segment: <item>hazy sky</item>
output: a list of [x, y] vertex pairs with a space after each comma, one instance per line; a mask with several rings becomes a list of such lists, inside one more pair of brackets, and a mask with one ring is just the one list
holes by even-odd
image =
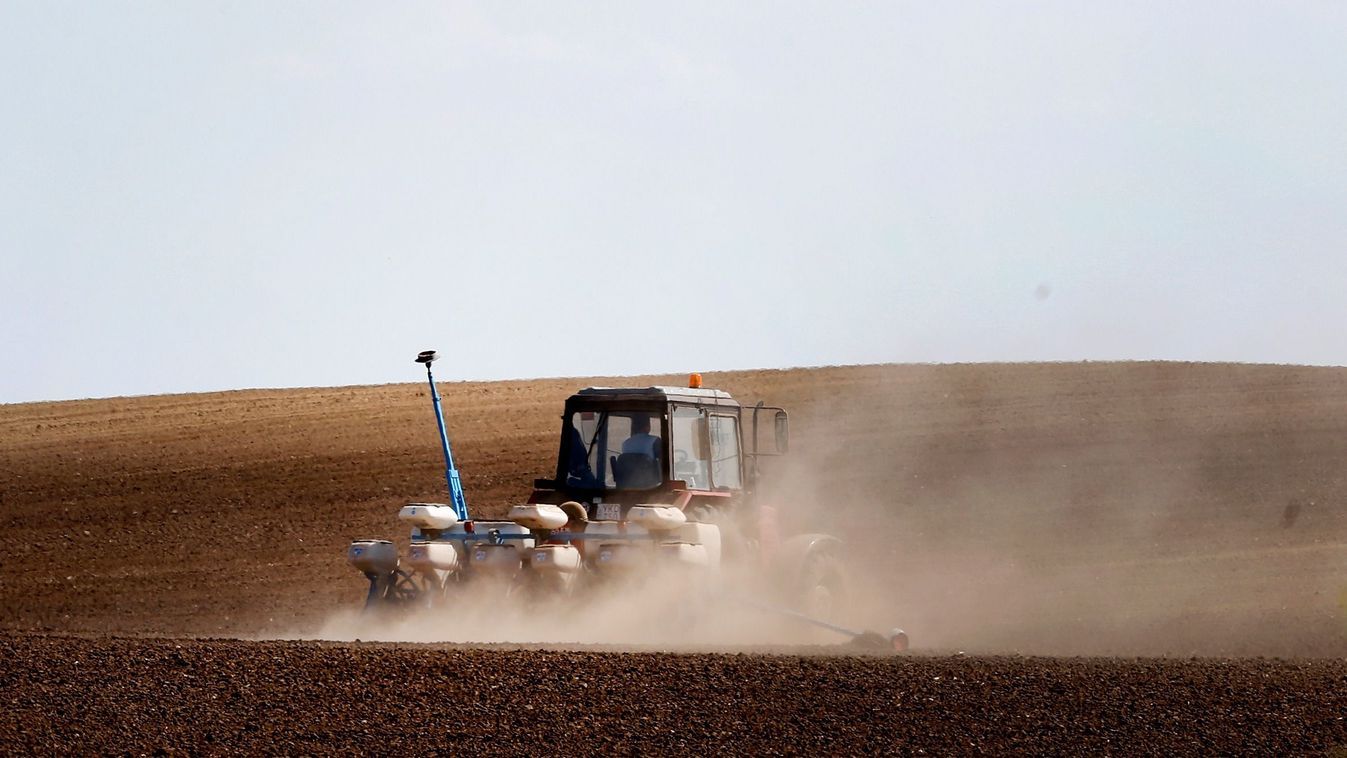
[[416, 351], [441, 350], [441, 379], [640, 373], [848, 363], [1146, 358], [1345, 364], [1347, 360], [1347, 3], [651, 3], [0, 3], [0, 402], [239, 388], [417, 381]]

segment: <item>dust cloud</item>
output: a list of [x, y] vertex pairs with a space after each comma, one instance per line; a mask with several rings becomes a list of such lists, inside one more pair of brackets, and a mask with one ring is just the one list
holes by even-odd
[[[1102, 372], [1092, 387], [1063, 381], [1055, 366], [981, 367], [914, 367], [906, 373], [876, 373], [862, 403], [826, 388], [793, 418], [798, 444], [790, 460], [781, 460], [767, 499], [779, 505], [791, 530], [832, 532], [846, 541], [853, 590], [847, 623], [875, 628], [904, 627], [920, 649], [1065, 655], [1336, 655], [1347, 651], [1341, 599], [1347, 582], [1347, 522], [1334, 504], [1343, 504], [1343, 442], [1314, 422], [1312, 402], [1302, 418], [1262, 411], [1271, 393], [1295, 391], [1263, 378], [1251, 383], [1236, 369], [1178, 372], [1161, 363], [1126, 382]], [[1054, 382], [1072, 394], [1053, 394]]]
[[348, 609], [332, 615], [316, 633], [291, 633], [280, 637], [309, 639], [565, 646], [601, 646], [669, 650], [705, 650], [847, 641], [846, 637], [794, 622], [769, 610], [773, 601], [754, 588], [755, 579], [737, 576], [735, 571], [716, 572], [680, 567], [661, 567], [625, 578], [567, 592], [541, 588], [532, 592], [508, 581], [479, 578], [448, 589], [431, 602], [411, 607], [370, 610]]

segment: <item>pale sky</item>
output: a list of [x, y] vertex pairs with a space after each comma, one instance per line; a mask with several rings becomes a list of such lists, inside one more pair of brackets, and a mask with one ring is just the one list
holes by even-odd
[[439, 349], [444, 380], [694, 371], [849, 363], [1133, 359], [1347, 364], [1347, 4], [1340, 2], [897, 3], [68, 3], [0, 1], [0, 402], [226, 389], [418, 381], [417, 350]]

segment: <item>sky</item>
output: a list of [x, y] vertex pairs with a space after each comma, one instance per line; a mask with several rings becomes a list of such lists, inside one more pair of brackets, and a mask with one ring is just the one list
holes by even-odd
[[440, 380], [641, 374], [860, 363], [1147, 359], [1332, 364], [1347, 363], [1347, 11], [1343, 2], [885, 3], [660, 3], [0, 2], [0, 403], [226, 389], [420, 381], [416, 352], [437, 348]]

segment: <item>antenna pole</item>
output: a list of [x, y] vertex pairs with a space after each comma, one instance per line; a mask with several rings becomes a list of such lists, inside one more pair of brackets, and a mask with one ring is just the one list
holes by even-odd
[[457, 516], [462, 521], [469, 520], [468, 510], [458, 471], [455, 466], [442, 413], [441, 399], [436, 387], [430, 364], [439, 357], [434, 351], [425, 351], [418, 355], [417, 362], [425, 364], [445, 462], [445, 474], [452, 505]]

